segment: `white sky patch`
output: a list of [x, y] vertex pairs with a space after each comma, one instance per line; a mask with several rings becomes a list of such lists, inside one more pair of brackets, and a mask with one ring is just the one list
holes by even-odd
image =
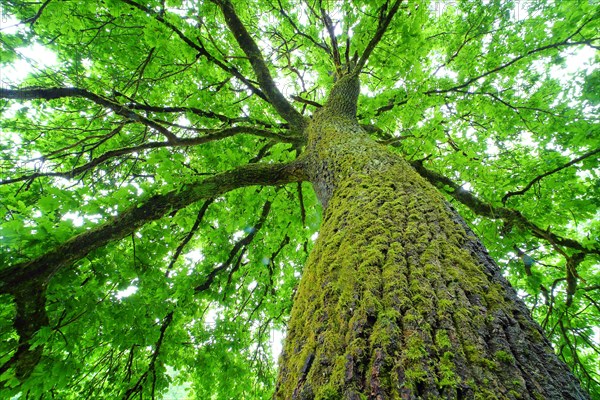
[[277, 363], [283, 348], [283, 342], [285, 337], [284, 332], [278, 329], [273, 329], [271, 332], [271, 348], [273, 360]]
[[[565, 56], [565, 68], [562, 69], [568, 73], [572, 73], [584, 70], [588, 73], [591, 73], [596, 67], [597, 69], [597, 64], [594, 62], [596, 50], [587, 46], [582, 48], [578, 49], [574, 52], [563, 52], [562, 56]], [[551, 73], [552, 77], [556, 73], [555, 68], [551, 68]]]
[[14, 16], [6, 14], [4, 10], [0, 7], [0, 32], [11, 35], [23, 30], [23, 26], [21, 25], [19, 20], [17, 20]]
[[574, 173], [583, 180], [585, 181], [588, 180], [592, 181], [594, 179], [594, 175], [591, 171], [587, 170], [578, 170]]
[[232, 238], [235, 242], [236, 241], [240, 239], [244, 236], [247, 230], [249, 234], [253, 228], [249, 227], [244, 230], [240, 230], [233, 233]]
[[103, 216], [99, 214], [85, 215], [82, 216], [79, 212], [67, 212], [62, 216], [61, 220], [66, 221], [71, 220], [74, 227], [79, 227], [83, 226], [86, 220], [87, 220], [93, 223], [98, 223]]
[[193, 263], [197, 263], [201, 261], [205, 258], [202, 252], [198, 249], [195, 249], [185, 254], [184, 257], [187, 260]]
[[3, 83], [14, 84], [21, 83], [29, 74], [35, 70], [41, 70], [45, 68], [58, 66], [57, 58], [54, 52], [49, 50], [40, 44], [36, 43], [30, 46], [16, 49], [16, 50], [20, 58], [9, 64], [2, 66], [2, 71], [1, 78]]
[[486, 141], [486, 148], [485, 152], [486, 154], [491, 156], [495, 156], [499, 154], [500, 150], [496, 145], [493, 139], [491, 138], [487, 138]]
[[84, 219], [79, 213], [75, 212], [67, 212], [61, 219], [64, 221], [71, 220], [73, 224], [75, 227], [79, 227], [83, 226], [84, 222]]
[[[130, 286], [123, 290], [117, 292], [115, 296], [116, 298], [120, 300], [124, 298], [128, 297], [136, 293], [138, 289], [138, 287], [134, 285], [130, 285]], [[134, 282], [136, 281], [135, 279]]]
[[190, 120], [188, 118], [183, 115], [176, 120], [176, 124], [183, 126], [190, 126], [191, 124]]
[[529, 295], [527, 292], [521, 289], [517, 289], [517, 295], [522, 299], [524, 299], [528, 297]]
[[141, 196], [144, 192], [144, 191], [139, 185], [137, 182], [131, 182], [129, 185], [134, 187], [136, 190], [136, 192], [137, 196]]
[[204, 325], [208, 328], [213, 328], [216, 324], [217, 320], [219, 319], [219, 315], [222, 311], [222, 308], [218, 307], [214, 307], [213, 309], [212, 305], [207, 312], [204, 318]]

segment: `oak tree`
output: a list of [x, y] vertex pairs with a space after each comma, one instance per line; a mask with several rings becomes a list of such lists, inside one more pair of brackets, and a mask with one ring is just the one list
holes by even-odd
[[[161, 398], [172, 386], [185, 385], [190, 398], [397, 399], [584, 399], [599, 395], [600, 248], [599, 87], [600, 6], [594, 1], [437, 1], [229, 0], [79, 0], [5, 1], [0, 41], [1, 75], [0, 278], [0, 392], [3, 398]], [[271, 354], [276, 332], [286, 333], [278, 363]]]

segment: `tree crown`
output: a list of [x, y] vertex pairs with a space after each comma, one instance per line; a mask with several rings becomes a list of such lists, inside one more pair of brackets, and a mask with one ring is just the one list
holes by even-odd
[[[600, 9], [596, 2], [433, 1], [305, 2], [296, 0], [224, 1], [49, 0], [42, 2], [6, 1], [0, 44], [3, 73], [0, 94], [1, 158], [0, 294], [1, 300], [0, 391], [62, 398], [158, 396], [176, 383], [187, 382], [198, 398], [267, 398], [273, 390], [272, 332], [283, 331], [298, 278], [319, 226], [320, 206], [297, 161], [306, 150], [306, 127], [312, 115], [325, 105], [334, 81], [358, 74], [362, 83], [357, 110], [347, 110], [374, 139], [398, 152], [453, 203], [481, 237], [555, 345], [557, 351], [592, 393], [600, 394], [598, 364], [600, 217], [600, 154], [598, 57]], [[46, 64], [28, 54], [33, 45], [53, 53], [57, 60]], [[17, 78], [20, 66], [29, 65], [26, 77]]]

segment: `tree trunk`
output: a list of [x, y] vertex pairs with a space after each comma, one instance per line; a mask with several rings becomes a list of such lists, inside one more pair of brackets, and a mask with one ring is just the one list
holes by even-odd
[[315, 116], [308, 130], [307, 164], [312, 183], [324, 207], [324, 217], [318, 240], [305, 268], [295, 299], [280, 365], [280, 372], [275, 399], [587, 399], [576, 379], [556, 356], [541, 330], [479, 241], [439, 193], [402, 159], [371, 140], [357, 124], [354, 117], [358, 83], [357, 77], [347, 76], [336, 84], [325, 107]]

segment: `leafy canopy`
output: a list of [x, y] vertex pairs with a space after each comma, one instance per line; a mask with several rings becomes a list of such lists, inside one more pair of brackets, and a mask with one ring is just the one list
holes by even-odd
[[[158, 396], [185, 381], [193, 398], [269, 398], [274, 386], [273, 340], [285, 327], [297, 281], [319, 225], [320, 211], [310, 185], [280, 171], [301, 153], [304, 142], [299, 114], [308, 118], [323, 102], [330, 86], [347, 64], [372, 50], [361, 76], [358, 118], [368, 132], [406, 158], [454, 204], [480, 236], [555, 345], [556, 351], [572, 368], [587, 389], [599, 397], [600, 253], [600, 133], [599, 4], [594, 1], [540, 1], [366, 2], [277, 0], [195, 1], [76, 0], [33, 2], [4, 0], [0, 41], [1, 82], [0, 283], [0, 384], [2, 397], [28, 393], [31, 398], [125, 398]], [[33, 52], [54, 53], [56, 61], [44, 63]], [[369, 48], [375, 34], [384, 34], [375, 48]], [[390, 24], [382, 28], [383, 16], [391, 16]], [[242, 26], [248, 35], [231, 33]]]

